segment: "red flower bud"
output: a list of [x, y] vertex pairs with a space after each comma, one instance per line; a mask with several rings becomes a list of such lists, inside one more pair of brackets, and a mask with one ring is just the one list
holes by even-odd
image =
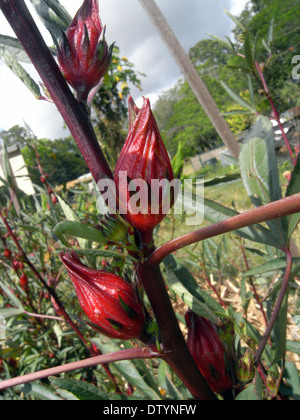
[[56, 196], [52, 196], [51, 200], [54, 205], [58, 203], [58, 198]]
[[11, 251], [7, 248], [6, 247], [4, 251], [4, 255], [6, 258], [10, 258], [11, 256]]
[[58, 59], [61, 70], [67, 81], [76, 91], [78, 100], [86, 101], [90, 92], [100, 81], [107, 71], [111, 61], [113, 45], [109, 48], [105, 40], [105, 29], [102, 25], [99, 14], [99, 7], [98, 0], [86, 0], [78, 11], [63, 37], [62, 43], [58, 50]]
[[26, 292], [28, 292], [29, 288], [28, 287], [28, 277], [23, 273], [20, 278], [20, 285], [22, 289]]
[[70, 254], [61, 253], [60, 257], [68, 272], [72, 281], [81, 306], [83, 310], [91, 322], [105, 335], [112, 338], [125, 339], [130, 339], [139, 338], [143, 330], [145, 318], [142, 305], [133, 287], [125, 280], [111, 273], [90, 268], [82, 264], [80, 260], [74, 252]]
[[[174, 178], [173, 172], [170, 160], [157, 126], [156, 122], [151, 110], [149, 100], [145, 99], [141, 110], [138, 109], [131, 98], [129, 100], [129, 132], [128, 137], [116, 165], [114, 180], [119, 194], [119, 209], [129, 223], [139, 231], [146, 231], [153, 230], [163, 219], [174, 203], [174, 197], [173, 190], [166, 188], [167, 184], [157, 184], [165, 180], [171, 182]], [[137, 187], [136, 192], [132, 192], [133, 187]], [[123, 177], [125, 173], [127, 177], [124, 182]]]
[[220, 394], [233, 388], [233, 384], [226, 361], [226, 348], [219, 338], [216, 327], [211, 321], [199, 316], [190, 310], [189, 309], [185, 317], [188, 329], [188, 334], [187, 343], [190, 351], [198, 367], [208, 384], [215, 393]]

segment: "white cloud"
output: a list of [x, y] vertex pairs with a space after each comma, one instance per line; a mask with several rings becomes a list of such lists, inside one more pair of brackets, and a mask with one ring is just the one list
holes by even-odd
[[[107, 37], [109, 42], [117, 42], [121, 49], [121, 53], [134, 63], [137, 70], [146, 73], [147, 77], [142, 79], [143, 95], [147, 96], [154, 102], [161, 91], [173, 85], [181, 75], [178, 67], [137, 0], [100, 0], [100, 10], [103, 23], [107, 25]], [[223, 6], [235, 14], [240, 14], [247, 0], [192, 0], [157, 0], [158, 5], [166, 17], [186, 51], [206, 36], [206, 31], [223, 37], [229, 34], [234, 25], [223, 11]], [[0, 128], [7, 129], [17, 124], [23, 125], [23, 121], [30, 125], [35, 134], [39, 137], [56, 138], [64, 135], [63, 122], [54, 105], [41, 101], [36, 100], [23, 84], [4, 66], [0, 64]], [[83, 0], [60, 0], [72, 16], [74, 15], [81, 4]], [[14, 35], [0, 11], [0, 33]], [[134, 90], [132, 95], [141, 103], [139, 90]], [[52, 42], [48, 32], [43, 29], [43, 34], [48, 42]], [[31, 11], [33, 10], [30, 1], [26, 0]], [[32, 73], [32, 69], [28, 67], [31, 73], [38, 80], [36, 73]]]

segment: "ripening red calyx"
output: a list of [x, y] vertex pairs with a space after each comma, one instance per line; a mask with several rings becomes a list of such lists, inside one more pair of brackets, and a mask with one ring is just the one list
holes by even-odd
[[[126, 141], [116, 165], [114, 179], [118, 193], [119, 201], [119, 208], [127, 221], [140, 232], [152, 230], [162, 221], [174, 203], [174, 196], [172, 188], [168, 190], [161, 186], [158, 190], [153, 188], [153, 181], [160, 182], [166, 181], [170, 182], [174, 180], [174, 176], [169, 156], [162, 139], [156, 122], [150, 107], [150, 101], [144, 97], [143, 107], [139, 110], [130, 96], [129, 103], [129, 133]], [[140, 181], [145, 181], [146, 191], [141, 192]], [[139, 201], [133, 200], [135, 195], [140, 197]], [[126, 174], [126, 182], [122, 181], [123, 174]], [[133, 191], [136, 185], [136, 193]], [[167, 206], [163, 205], [167, 202]]]
[[5, 248], [4, 252], [4, 256], [7, 258], [10, 258], [12, 253], [11, 252], [8, 248]]
[[130, 339], [139, 338], [143, 331], [145, 320], [143, 308], [138, 296], [135, 291], [134, 287], [122, 278], [108, 272], [90, 268], [82, 264], [80, 260], [74, 252], [70, 253], [61, 253], [60, 258], [67, 270], [71, 279], [81, 306], [83, 310], [93, 325], [101, 332], [108, 337], [122, 339]]
[[185, 317], [188, 329], [188, 333], [187, 344], [192, 355], [200, 371], [210, 387], [216, 394], [221, 394], [233, 388], [233, 384], [226, 360], [226, 349], [219, 336], [215, 325], [210, 321], [205, 318], [199, 316], [190, 310], [186, 313]]
[[75, 16], [67, 30], [63, 36], [62, 44], [58, 48], [58, 60], [61, 70], [67, 81], [76, 91], [78, 100], [87, 101], [90, 91], [97, 86], [107, 71], [111, 61], [113, 45], [109, 48], [105, 40], [105, 28], [103, 28], [99, 14], [99, 5], [98, 0], [85, 0]]

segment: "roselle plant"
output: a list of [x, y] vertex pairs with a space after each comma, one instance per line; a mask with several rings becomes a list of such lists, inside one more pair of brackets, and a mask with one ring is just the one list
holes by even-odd
[[[300, 188], [299, 181], [300, 161], [289, 146], [293, 169], [287, 191], [283, 197], [275, 154], [273, 129], [267, 117], [259, 117], [242, 145], [238, 163], [243, 183], [253, 204], [253, 208], [241, 213], [204, 197], [205, 217], [211, 224], [157, 246], [157, 231], [167, 216], [164, 207], [172, 212], [176, 196], [174, 187], [166, 188], [175, 179], [172, 166], [147, 99], [141, 109], [129, 98], [129, 133], [115, 168], [110, 167], [97, 140], [90, 118], [91, 99], [108, 71], [112, 50], [106, 45], [97, 0], [85, 0], [73, 21], [58, 1], [42, 5], [58, 18], [50, 22], [57, 50], [47, 48], [23, 0], [2, 0], [0, 7], [16, 35], [15, 46], [27, 54], [40, 76], [47, 93], [62, 115], [95, 181], [96, 197], [102, 192], [96, 186], [102, 180], [115, 187], [116, 204], [114, 214], [107, 201], [107, 215], [81, 211], [86, 199], [75, 193], [75, 208], [58, 194], [59, 205], [54, 207], [48, 185], [43, 193], [48, 200], [44, 217], [34, 223], [35, 214], [18, 221], [10, 199], [5, 210], [1, 212], [1, 239], [3, 250], [0, 260], [7, 281], [0, 282], [3, 307], [0, 311], [8, 320], [26, 320], [37, 341], [44, 337], [46, 354], [36, 369], [27, 369], [25, 358], [9, 349], [0, 360], [5, 367], [6, 379], [0, 382], [0, 391], [11, 392], [13, 387], [25, 392], [22, 384], [50, 377], [51, 384], [69, 392], [54, 395], [54, 391], [35, 381], [31, 388], [33, 395], [50, 394], [52, 398], [68, 397], [102, 399], [134, 398], [155, 399], [280, 399], [297, 398], [299, 379], [295, 365], [286, 359], [287, 350], [300, 354], [298, 343], [287, 339], [287, 319], [290, 294], [299, 268], [299, 259], [294, 257], [290, 246], [299, 221], [300, 207]], [[218, 244], [214, 238], [233, 233], [246, 268], [241, 274], [240, 287], [242, 312], [229, 305], [220, 292], [222, 280], [222, 259], [227, 258], [233, 266], [239, 264], [235, 255], [226, 255], [225, 239]], [[201, 278], [194, 275], [173, 254], [185, 249], [201, 269]], [[246, 39], [246, 59], [272, 104], [263, 76], [255, 61], [253, 53], [249, 56], [249, 39]], [[263, 323], [259, 330], [248, 318], [247, 313], [251, 301], [255, 301]], [[266, 259], [260, 266], [250, 267], [247, 252], [258, 253]], [[257, 275], [273, 276], [264, 295], [255, 279]], [[58, 323], [63, 323], [82, 345], [79, 350], [64, 334]], [[11, 56], [11, 65], [33, 89], [34, 83]], [[220, 281], [219, 288], [210, 280], [209, 272], [217, 269]], [[78, 376], [64, 379], [55, 376], [77, 370], [83, 373]], [[184, 313], [177, 313], [175, 304], [179, 300], [185, 304]], [[18, 374], [8, 375], [9, 356]], [[190, 251], [190, 245], [202, 248], [203, 252]], [[22, 346], [30, 353], [27, 335]], [[154, 193], [152, 181], [158, 181], [159, 187]], [[17, 266], [13, 262], [23, 263], [21, 272]], [[23, 282], [19, 288], [15, 275]], [[252, 248], [245, 245], [245, 241], [253, 243]], [[100, 365], [104, 367], [104, 373], [97, 370]], [[121, 176], [125, 174], [125, 182], [121, 184]], [[168, 197], [170, 206], [163, 206]], [[70, 287], [69, 276], [75, 288]]]

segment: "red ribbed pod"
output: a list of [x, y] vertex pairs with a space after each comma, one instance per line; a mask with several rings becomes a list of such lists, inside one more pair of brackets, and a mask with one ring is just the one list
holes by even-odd
[[188, 329], [188, 336], [187, 343], [190, 351], [198, 367], [211, 389], [217, 394], [221, 394], [233, 388], [233, 384], [226, 360], [226, 348], [220, 339], [215, 325], [210, 321], [197, 315], [193, 311], [189, 310], [185, 317]]
[[105, 28], [103, 28], [99, 14], [99, 5], [98, 0], [85, 0], [67, 30], [63, 35], [63, 40], [60, 46], [58, 46], [58, 60], [61, 70], [67, 81], [76, 91], [78, 100], [87, 101], [89, 93], [94, 87], [98, 85], [102, 78], [106, 73], [110, 64], [112, 55], [113, 45], [109, 48], [105, 40]]
[[112, 338], [125, 339], [132, 339], [140, 337], [144, 327], [145, 317], [142, 305], [135, 291], [134, 287], [122, 278], [111, 273], [90, 268], [82, 264], [80, 260], [74, 252], [66, 254], [61, 252], [60, 258], [67, 270], [70, 276], [82, 308], [92, 324], [105, 335]]
[[[144, 102], [143, 107], [139, 110], [130, 97], [129, 102], [129, 133], [121, 154], [116, 165], [114, 180], [119, 194], [119, 207], [120, 211], [128, 222], [140, 232], [152, 230], [162, 221], [174, 203], [174, 193], [172, 188], [167, 188], [169, 183], [174, 180], [174, 176], [170, 160], [162, 139], [150, 106], [150, 101], [144, 97]], [[165, 180], [166, 184], [161, 184], [157, 189], [158, 183], [164, 182]]]

